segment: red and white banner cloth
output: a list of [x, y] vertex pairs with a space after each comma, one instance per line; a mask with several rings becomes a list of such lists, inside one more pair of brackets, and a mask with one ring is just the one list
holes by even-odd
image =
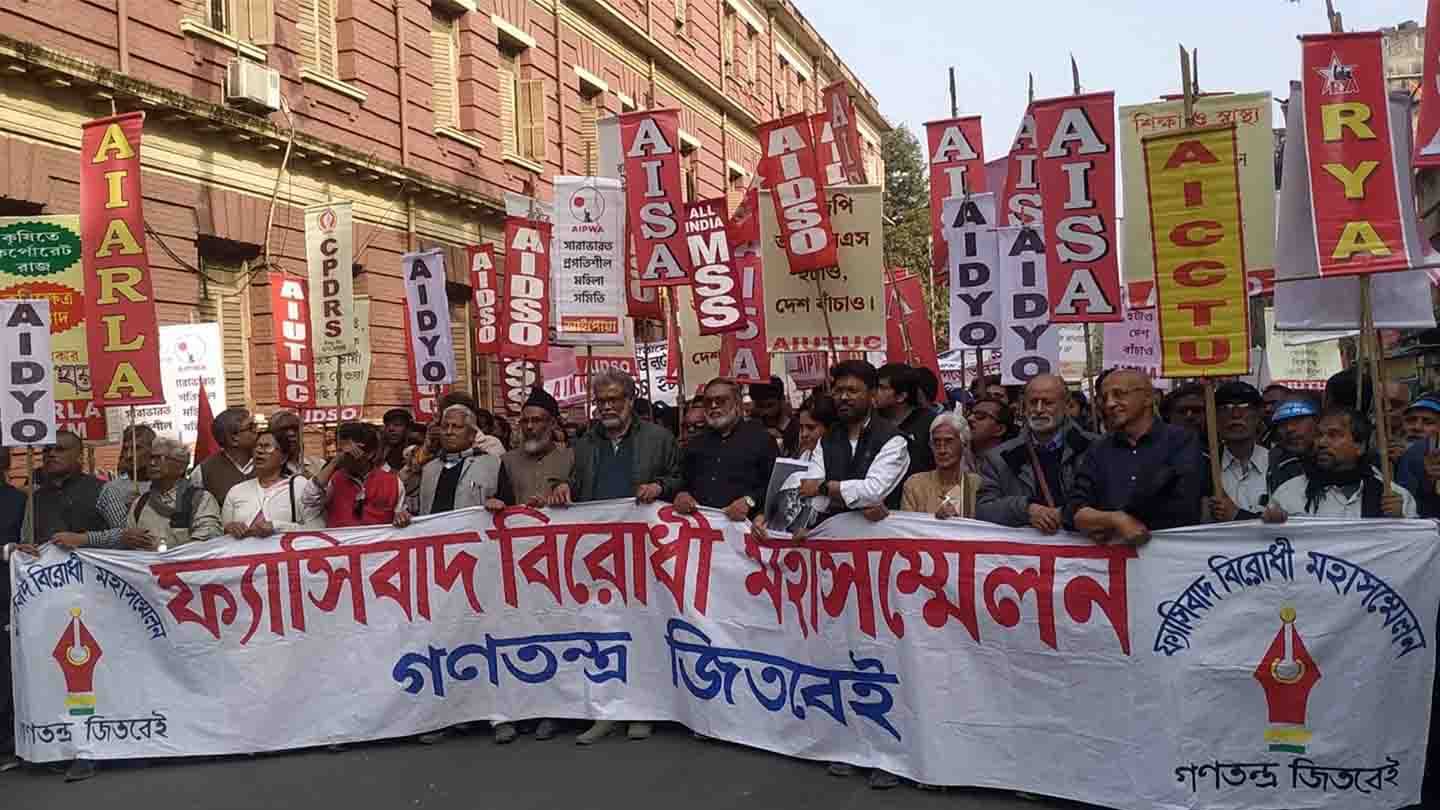
[[[195, 543], [163, 553], [45, 549], [39, 558], [16, 554], [10, 564], [18, 754], [29, 762], [234, 754], [404, 737], [468, 721], [553, 717], [679, 721], [706, 735], [792, 756], [880, 768], [920, 782], [1020, 790], [1126, 810], [1168, 808], [1392, 810], [1419, 801], [1435, 657], [1434, 620], [1440, 600], [1440, 550], [1431, 521], [1295, 521], [1280, 529], [1242, 522], [1159, 533], [1144, 549], [902, 512], [875, 524], [851, 513], [823, 524], [806, 542], [756, 538], [712, 509], [684, 518], [664, 503], [641, 507], [628, 498], [547, 512], [467, 510], [418, 519], [410, 526], [303, 532], [235, 544]], [[229, 694], [248, 696], [252, 709], [236, 713]]]

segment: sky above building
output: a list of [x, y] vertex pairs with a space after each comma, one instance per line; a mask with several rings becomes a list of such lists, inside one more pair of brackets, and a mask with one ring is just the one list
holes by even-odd
[[[906, 124], [923, 140], [923, 122], [950, 116], [947, 68], [955, 67], [960, 112], [983, 115], [986, 158], [993, 159], [1008, 151], [1026, 103], [1027, 73], [1034, 73], [1037, 99], [1071, 93], [1070, 56], [1073, 52], [1079, 65], [1083, 91], [1115, 90], [1117, 106], [1143, 102], [1180, 89], [1178, 45], [1198, 50], [1200, 90], [1249, 92], [1267, 90], [1279, 97], [1288, 96], [1288, 82], [1299, 77], [1299, 34], [1328, 31], [1324, 0], [1214, 0], [1200, 4], [1166, 0], [950, 0], [794, 0], [809, 20], [880, 101], [881, 110], [893, 125]], [[1347, 31], [1373, 30], [1408, 20], [1425, 20], [1425, 0], [1336, 0]]]

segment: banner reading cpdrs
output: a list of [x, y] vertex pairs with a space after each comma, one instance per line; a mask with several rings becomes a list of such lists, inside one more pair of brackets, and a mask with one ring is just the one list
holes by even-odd
[[715, 737], [794, 756], [877, 767], [926, 783], [1013, 789], [1127, 810], [1156, 808], [1393, 810], [1419, 800], [1434, 663], [1434, 619], [1440, 600], [1440, 544], [1430, 521], [1299, 521], [1280, 527], [1238, 523], [1161, 533], [1143, 549], [899, 512], [876, 524], [850, 514], [827, 522], [807, 542], [756, 538], [715, 510], [682, 517], [665, 504], [639, 507], [627, 499], [551, 511], [457, 512], [418, 520], [405, 530], [382, 527], [297, 534], [233, 544], [199, 542], [164, 553], [46, 549], [39, 559], [18, 554], [11, 563], [19, 755], [30, 761], [242, 753], [411, 735], [465, 721], [550, 717], [670, 720]]

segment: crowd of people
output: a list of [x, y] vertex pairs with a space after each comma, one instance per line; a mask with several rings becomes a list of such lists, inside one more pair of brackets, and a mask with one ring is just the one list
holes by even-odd
[[[1004, 387], [998, 377], [981, 377], [967, 390], [942, 391], [939, 378], [928, 368], [847, 360], [832, 368], [828, 385], [793, 408], [779, 379], [747, 386], [718, 378], [680, 407], [650, 406], [630, 376], [610, 369], [592, 379], [590, 423], [568, 425], [556, 400], [536, 387], [518, 415], [518, 432], [463, 393], [444, 396], [433, 422], [421, 425], [404, 408], [386, 412], [380, 426], [357, 422], [339, 425], [332, 459], [305, 458], [298, 415], [280, 410], [262, 423], [245, 407], [222, 410], [210, 426], [220, 451], [192, 467], [189, 449], [138, 424], [123, 433], [117, 474], [105, 482], [84, 470], [81, 437], [63, 430], [43, 452], [28, 513], [26, 492], [0, 483], [0, 529], [5, 555], [39, 553], [40, 545], [161, 551], [196, 542], [224, 542], [299, 530], [383, 524], [406, 527], [414, 517], [470, 508], [551, 507], [615, 498], [669, 502], [683, 515], [705, 506], [764, 535], [782, 529], [801, 539], [824, 518], [851, 511], [878, 522], [898, 511], [1032, 528], [1049, 535], [1068, 529], [1100, 542], [1145, 543], [1153, 531], [1209, 522], [1255, 519], [1281, 523], [1293, 515], [1351, 518], [1440, 516], [1440, 393], [1409, 400], [1403, 387], [1389, 386], [1381, 393], [1394, 440], [1377, 448], [1370, 418], [1374, 390], [1355, 368], [1332, 377], [1321, 396], [1272, 384], [1262, 392], [1245, 382], [1224, 382], [1215, 393], [1221, 489], [1211, 487], [1204, 388], [1185, 384], [1162, 396], [1147, 375], [1115, 369], [1098, 379], [1095, 405], [1057, 376], [1041, 375], [1022, 387]], [[650, 736], [651, 722], [595, 722], [575, 739], [586, 746], [622, 729], [631, 740]], [[5, 685], [0, 752], [13, 750], [10, 688]], [[783, 457], [798, 469], [772, 492], [772, 472]], [[498, 744], [516, 740], [517, 726], [501, 722], [492, 729]], [[542, 719], [533, 731], [540, 740], [557, 735], [561, 724]], [[877, 771], [868, 777], [876, 789], [897, 785], [895, 776]], [[70, 779], [90, 776], [94, 766], [82, 760], [71, 765]], [[1386, 489], [1381, 460], [1396, 467], [1395, 481]], [[785, 498], [792, 508], [766, 511], [768, 498]], [[0, 577], [5, 615], [9, 623], [8, 579]], [[442, 730], [419, 738], [433, 744], [447, 737]], [[8, 645], [0, 644], [5, 675], [9, 675]]]

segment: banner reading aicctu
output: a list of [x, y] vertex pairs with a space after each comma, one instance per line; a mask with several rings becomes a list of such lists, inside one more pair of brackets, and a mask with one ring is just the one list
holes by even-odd
[[153, 287], [146, 248], [142, 200], [140, 150], [144, 113], [137, 112], [88, 122], [82, 128], [80, 195], [87, 334], [94, 399], [106, 406], [163, 404], [164, 400]]
[[1205, 377], [1249, 374], [1249, 325], [1236, 127], [1232, 125], [1153, 136], [1143, 140], [1156, 272], [1156, 292], [1162, 350], [1162, 375], [1168, 377]]
[[1409, 255], [1396, 176], [1408, 154], [1398, 157], [1392, 146], [1381, 36], [1380, 32], [1302, 36], [1302, 88], [1304, 96], [1304, 128], [1321, 275], [1341, 275], [1403, 270], [1409, 268]]

